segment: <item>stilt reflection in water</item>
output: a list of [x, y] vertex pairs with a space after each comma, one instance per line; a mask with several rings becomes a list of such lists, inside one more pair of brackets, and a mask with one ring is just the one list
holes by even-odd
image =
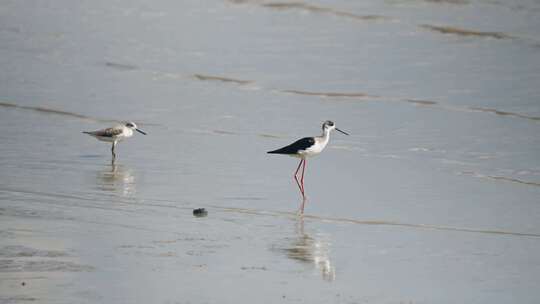
[[286, 254], [290, 258], [305, 264], [310, 264], [321, 272], [322, 278], [326, 281], [334, 281], [336, 278], [335, 267], [331, 261], [330, 252], [331, 251], [330, 244], [329, 235], [320, 233], [317, 233], [310, 235], [304, 231], [304, 221], [301, 216], [295, 224], [295, 233], [293, 237], [288, 237], [283, 240], [283, 244], [277, 245], [278, 249]]

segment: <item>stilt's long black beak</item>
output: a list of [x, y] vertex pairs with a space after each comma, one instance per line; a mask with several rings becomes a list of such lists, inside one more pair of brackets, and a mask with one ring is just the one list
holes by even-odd
[[143, 131], [137, 128], [136, 130], [135, 128], [136, 131], [144, 135], [146, 135], [148, 134]]
[[337, 128], [335, 128], [336, 130], [346, 135], [350, 135], [349, 134]]

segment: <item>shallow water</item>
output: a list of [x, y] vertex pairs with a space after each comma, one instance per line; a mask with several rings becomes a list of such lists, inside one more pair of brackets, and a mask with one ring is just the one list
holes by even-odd
[[[28, 3], [8, 0], [0, 4], [0, 287], [0, 303], [452, 303], [536, 303], [540, 297], [537, 287], [540, 274], [540, 98], [540, 6], [537, 1], [411, 0], [382, 1], [219, 1], [147, 2], [122, 0], [79, 3], [67, 1]], [[316, 135], [327, 118], [352, 135], [333, 134], [326, 152], [307, 162], [306, 190], [308, 195], [305, 218], [295, 216], [300, 200], [292, 175], [298, 160], [264, 153], [307, 135]], [[137, 135], [119, 145], [117, 162], [111, 166], [109, 146], [79, 132], [105, 127], [122, 120], [134, 120], [149, 136]], [[208, 217], [193, 218], [193, 208], [207, 208]]]

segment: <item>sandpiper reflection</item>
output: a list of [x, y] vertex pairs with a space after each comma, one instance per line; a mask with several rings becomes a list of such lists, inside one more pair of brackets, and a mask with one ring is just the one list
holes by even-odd
[[316, 269], [320, 270], [323, 279], [327, 281], [334, 281], [336, 277], [335, 272], [335, 268], [330, 257], [330, 243], [328, 235], [318, 233], [313, 236], [311, 236], [304, 231], [304, 222], [303, 218], [299, 218], [295, 225], [295, 236], [291, 238], [286, 238], [284, 245], [281, 249], [285, 252], [288, 257], [294, 260], [304, 263], [312, 264]]
[[105, 169], [98, 172], [97, 179], [97, 185], [100, 190], [106, 191], [117, 192], [122, 194], [122, 196], [129, 196], [135, 193], [136, 187], [135, 178], [132, 170], [121, 165], [117, 165], [113, 163], [110, 165], [105, 167]]

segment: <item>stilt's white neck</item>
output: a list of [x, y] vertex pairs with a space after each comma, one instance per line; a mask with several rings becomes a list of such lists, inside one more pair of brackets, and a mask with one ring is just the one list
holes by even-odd
[[323, 144], [325, 147], [327, 143], [328, 143], [330, 135], [330, 129], [323, 129], [323, 134], [322, 132], [321, 138], [323, 142]]

